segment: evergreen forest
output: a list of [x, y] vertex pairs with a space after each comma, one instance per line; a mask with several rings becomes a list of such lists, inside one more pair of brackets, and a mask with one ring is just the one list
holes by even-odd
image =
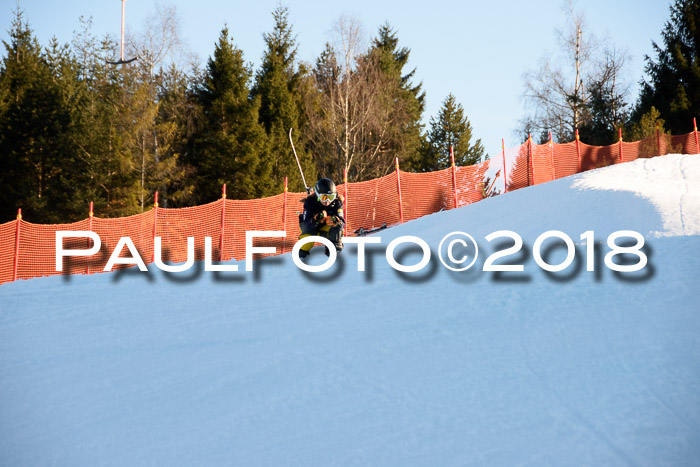
[[[0, 60], [0, 223], [14, 220], [20, 207], [25, 219], [35, 223], [64, 223], [86, 218], [90, 201], [98, 217], [124, 217], [151, 209], [157, 191], [160, 206], [171, 208], [198, 205], [218, 200], [226, 183], [228, 198], [249, 199], [280, 194], [287, 176], [290, 191], [305, 191], [292, 149], [291, 138], [308, 184], [321, 175], [342, 182], [345, 170], [351, 183], [390, 174], [397, 157], [404, 171], [425, 172], [449, 168], [451, 146], [458, 166], [471, 165], [489, 158], [464, 109], [452, 93], [445, 97], [438, 114], [425, 120], [425, 94], [418, 70], [407, 67], [411, 51], [388, 22], [379, 27], [367, 46], [361, 48], [356, 20], [342, 17], [335, 27], [342, 49], [328, 43], [313, 64], [300, 61], [297, 55], [298, 45], [287, 7], [280, 5], [271, 12], [269, 31], [264, 33], [265, 51], [259, 68], [254, 70], [225, 24], [206, 63], [183, 66], [167, 58], [178, 46], [178, 32], [170, 27], [173, 8], [160, 6], [149, 34], [134, 38], [126, 54], [139, 58], [127, 64], [114, 65], [107, 62], [119, 54], [120, 44], [112, 38], [95, 36], [90, 19], [80, 18], [72, 42], [40, 44], [19, 4], [11, 19]], [[675, 135], [692, 131], [692, 121], [700, 108], [700, 0], [674, 0], [659, 44], [653, 43], [654, 56], [648, 56], [640, 93], [631, 103], [619, 78], [625, 55], [607, 47], [597, 53], [595, 71], [572, 79], [572, 85], [556, 81], [564, 74], [553, 68], [524, 76], [524, 96], [532, 108], [519, 131], [543, 139], [552, 131], [557, 141], [572, 141], [577, 130], [588, 144], [612, 144], [621, 128], [627, 140], [642, 139], [658, 126]], [[573, 50], [582, 50], [584, 31], [572, 13]], [[576, 54], [569, 65], [579, 70]]]

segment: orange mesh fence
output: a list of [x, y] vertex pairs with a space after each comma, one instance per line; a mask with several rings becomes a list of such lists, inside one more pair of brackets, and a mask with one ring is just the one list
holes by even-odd
[[[533, 146], [529, 141], [519, 147], [505, 150], [505, 156], [506, 184], [506, 191], [511, 191], [526, 187], [535, 184], [533, 181], [533, 165], [532, 150]], [[503, 176], [503, 163], [496, 163], [499, 167], [501, 179]]]
[[[286, 199], [286, 208], [278, 219], [280, 226], [283, 226], [287, 236], [283, 239], [282, 246], [282, 252], [290, 252], [298, 238], [299, 232], [299, 216], [303, 209], [303, 203], [307, 196], [305, 192], [288, 192]], [[339, 185], [338, 192], [342, 194], [346, 191], [344, 185]], [[282, 197], [282, 206], [284, 207], [285, 203], [284, 194]], [[286, 223], [285, 220], [285, 212], [286, 214]]]
[[697, 147], [695, 143], [694, 132], [683, 135], [664, 135], [664, 140], [662, 144], [663, 154], [676, 153], [693, 154], [697, 154]]
[[542, 145], [532, 145], [532, 151], [531, 155], [533, 172], [533, 176], [532, 180], [534, 185], [545, 183], [554, 179], [555, 175], [553, 163], [554, 159], [554, 144], [547, 143]]
[[[284, 194], [271, 197], [251, 200], [226, 200], [225, 219], [224, 248], [222, 259], [226, 260], [231, 259], [241, 260], [245, 258], [246, 231], [276, 231], [285, 230], [282, 220]], [[281, 251], [286, 239], [268, 238], [270, 239], [258, 239], [253, 242], [255, 246], [275, 247]], [[292, 229], [289, 224], [286, 229], [289, 236], [298, 230], [298, 221], [297, 226]], [[215, 218], [220, 220], [220, 213], [223, 200], [218, 202], [218, 210]], [[216, 239], [220, 237], [217, 226]]]
[[[346, 203], [347, 207], [346, 212], [347, 232], [351, 233], [360, 228], [370, 229], [378, 227], [385, 223], [389, 225], [401, 222], [399, 202], [397, 177], [396, 172], [392, 174], [373, 180], [348, 184]], [[407, 200], [403, 199], [404, 206], [408, 205]], [[401, 177], [406, 174], [402, 172]]]
[[404, 221], [413, 220], [429, 214], [454, 207], [454, 195], [452, 173], [452, 168], [428, 173], [414, 173], [400, 172]]
[[[219, 260], [219, 244], [221, 228], [221, 212], [222, 200], [200, 206], [178, 209], [170, 209], [158, 208], [153, 210], [156, 224], [156, 236], [161, 237], [161, 260], [179, 263], [187, 261], [187, 237], [194, 237], [194, 252], [195, 260], [204, 260], [204, 237], [212, 238], [213, 259]], [[153, 242], [149, 237], [148, 242]]]
[[13, 280], [15, 258], [16, 236], [17, 225], [20, 224], [21, 228], [21, 221], [12, 221], [0, 225], [0, 283], [8, 282]]
[[637, 143], [621, 142], [618, 143], [618, 153], [622, 155], [619, 158], [619, 162], [630, 162], [637, 159], [639, 154], [637, 146]]
[[485, 176], [491, 165], [491, 160], [471, 166], [463, 167], [456, 167], [455, 177], [457, 189], [457, 206], [459, 207], [479, 201], [483, 199], [485, 195], [486, 184]]
[[[577, 142], [568, 142], [570, 143], [560, 144], [556, 143], [552, 145], [553, 153], [552, 161], [554, 174], [553, 179], [557, 179], [573, 175], [580, 172], [579, 165], [579, 156], [580, 148], [577, 152]], [[578, 143], [580, 147], [582, 145]]]
[[[129, 237], [133, 243], [139, 255], [147, 265], [153, 257], [153, 227], [157, 212], [159, 216], [163, 209], [158, 208], [137, 215], [120, 218], [94, 218], [92, 228], [99, 236], [102, 244], [100, 251], [96, 258], [92, 258], [89, 265], [91, 272], [102, 272], [110, 256], [122, 237]], [[119, 257], [127, 257], [131, 256], [128, 248], [124, 247], [120, 253]], [[164, 245], [169, 244], [164, 239]], [[77, 272], [84, 272], [83, 268]], [[125, 267], [118, 265], [114, 267]]]
[[[62, 274], [56, 271], [55, 248], [55, 231], [76, 231], [87, 230], [89, 220], [87, 219], [75, 223], [43, 225], [20, 221], [20, 228], [19, 259], [17, 273], [17, 278], [22, 279], [35, 277], [50, 274]], [[62, 271], [66, 274], [72, 274], [85, 272], [88, 263], [86, 258], [73, 258], [65, 258]], [[88, 239], [67, 239], [63, 242], [66, 248], [75, 248], [88, 249]], [[23, 258], [31, 258], [31, 261], [22, 261]]]
[[[250, 200], [229, 200], [225, 198], [202, 206], [177, 209], [154, 208], [141, 214], [122, 218], [106, 218], [92, 217], [70, 224], [37, 225], [20, 219], [0, 225], [0, 283], [48, 275], [102, 272], [121, 237], [129, 237], [143, 261], [148, 264], [154, 260], [154, 236], [162, 237], [161, 259], [165, 262], [182, 263], [188, 260], [187, 237], [193, 237], [195, 242], [194, 260], [204, 260], [206, 236], [211, 238], [212, 260], [245, 260], [246, 231], [286, 231], [286, 238], [256, 239], [255, 246], [274, 246], [278, 252], [290, 252], [297, 240], [299, 232], [298, 220], [306, 194], [287, 192], [267, 198]], [[551, 143], [536, 145], [529, 141], [515, 148], [504, 149], [503, 153], [483, 163], [465, 167], [454, 167], [429, 173], [412, 173], [397, 171], [375, 180], [339, 185], [337, 190], [345, 199], [345, 214], [349, 236], [360, 228], [369, 229], [402, 222], [415, 219], [436, 212], [477, 202], [487, 196], [486, 190], [497, 192], [504, 188], [509, 191], [546, 182], [603, 166], [671, 153], [699, 154], [698, 131], [674, 136], [659, 133], [638, 142], [620, 142], [607, 146], [590, 146], [578, 141], [562, 144]], [[63, 272], [56, 271], [56, 231], [87, 231], [99, 234], [102, 246], [98, 254], [88, 257], [64, 257]], [[88, 249], [91, 245], [89, 238], [67, 238], [63, 246], [67, 249]], [[132, 257], [128, 248], [122, 248], [119, 257]]]
[[700, 136], [697, 131], [696, 131], [683, 135], [675, 135], [671, 136], [671, 148], [669, 149], [669, 153], [696, 154], [700, 153], [700, 147], [699, 142]]
[[599, 146], [590, 146], [580, 142], [581, 164], [582, 171], [586, 171], [611, 165], [620, 162], [619, 145]]

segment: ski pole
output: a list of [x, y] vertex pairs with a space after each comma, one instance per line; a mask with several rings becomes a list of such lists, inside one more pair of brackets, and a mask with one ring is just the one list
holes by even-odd
[[297, 163], [299, 168], [303, 183], [304, 183], [305, 189], [308, 195], [310, 192], [310, 187], [307, 185], [298, 156], [293, 143], [292, 136], [292, 132], [293, 128], [290, 128], [289, 133], [289, 138], [295, 157]]

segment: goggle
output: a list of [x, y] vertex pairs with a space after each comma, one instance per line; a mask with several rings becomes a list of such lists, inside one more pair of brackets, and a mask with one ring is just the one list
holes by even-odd
[[331, 202], [336, 198], [336, 194], [332, 193], [328, 194], [317, 194], [317, 198], [322, 202]]

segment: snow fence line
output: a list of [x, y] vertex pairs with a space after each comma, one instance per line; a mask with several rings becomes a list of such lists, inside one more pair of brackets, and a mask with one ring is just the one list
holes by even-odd
[[[0, 225], [0, 284], [16, 280], [59, 274], [89, 274], [95, 271], [104, 271], [109, 260], [108, 249], [112, 245], [118, 246], [121, 238], [128, 237], [140, 257], [155, 262], [156, 238], [163, 239], [162, 257], [173, 263], [189, 262], [188, 237], [218, 239], [218, 248], [209, 252], [220, 261], [245, 259], [246, 231], [273, 231], [294, 232], [298, 230], [297, 217], [300, 206], [296, 201], [303, 199], [307, 194], [287, 192], [285, 178], [285, 188], [282, 194], [262, 199], [246, 200], [228, 200], [224, 184], [221, 199], [211, 203], [190, 208], [168, 209], [159, 207], [157, 191], [153, 208], [141, 214], [120, 218], [95, 218], [91, 202], [88, 218], [74, 223], [42, 225], [25, 222], [19, 208], [17, 219]], [[532, 138], [516, 148], [504, 149], [500, 157], [467, 167], [452, 166], [439, 171], [424, 173], [402, 172], [396, 159], [396, 170], [391, 174], [369, 181], [348, 183], [346, 174], [344, 183], [338, 187], [345, 201], [346, 239], [356, 230], [377, 228], [383, 224], [395, 225], [443, 210], [452, 209], [473, 203], [489, 197], [609, 165], [673, 153], [700, 154], [699, 135], [694, 121], [694, 131], [681, 135], [666, 135], [657, 128], [656, 134], [640, 141], [624, 143], [620, 134], [618, 143], [607, 146], [589, 146], [577, 140], [567, 143], [533, 144]], [[94, 255], [74, 257], [60, 271], [56, 267], [55, 237], [58, 231], [93, 232], [101, 238], [101, 246]], [[279, 253], [291, 252], [295, 244], [296, 234], [270, 239], [270, 246], [276, 246]], [[195, 259], [206, 259], [200, 248], [195, 251]], [[127, 266], [115, 261], [113, 266]]]

